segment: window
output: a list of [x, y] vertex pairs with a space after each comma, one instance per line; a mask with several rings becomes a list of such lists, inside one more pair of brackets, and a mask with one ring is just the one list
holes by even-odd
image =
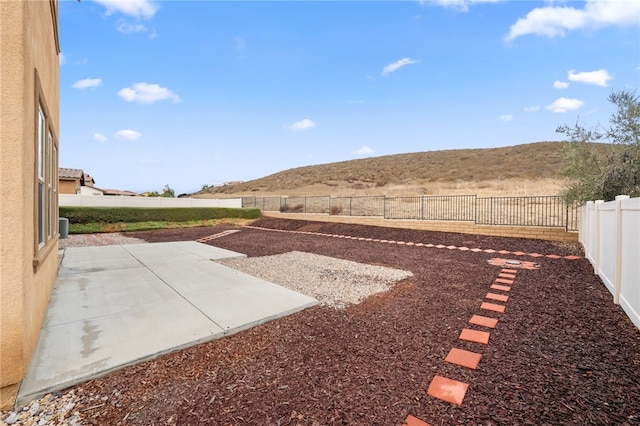
[[37, 224], [38, 248], [42, 247], [45, 243], [45, 222], [44, 218], [45, 214], [45, 195], [44, 191], [45, 179], [44, 165], [45, 153], [45, 127], [46, 123], [44, 113], [41, 105], [38, 105], [37, 143], [37, 186], [36, 190], [37, 194]]
[[46, 255], [52, 246], [47, 244], [54, 240], [58, 233], [58, 150], [54, 125], [46, 107], [37, 75], [36, 76], [36, 110], [35, 173], [35, 215], [34, 219], [35, 229], [36, 257], [34, 265], [37, 267]]
[[53, 220], [54, 212], [52, 212], [53, 207], [55, 203], [53, 197], [53, 177], [54, 173], [53, 168], [54, 161], [53, 156], [53, 139], [50, 129], [47, 138], [48, 167], [47, 192], [47, 196], [48, 204], [46, 209], [47, 221], [47, 239], [51, 239], [54, 231]]
[[53, 184], [53, 195], [52, 193], [53, 200], [52, 211], [57, 214], [52, 215], [52, 224], [53, 234], [56, 235], [59, 233], [59, 223], [57, 219], [58, 215], [57, 213], [59, 210], [58, 185], [58, 169], [59, 171], [58, 162], [58, 153], [57, 148], [54, 143], [53, 149], [51, 173], [52, 177], [51, 177]]

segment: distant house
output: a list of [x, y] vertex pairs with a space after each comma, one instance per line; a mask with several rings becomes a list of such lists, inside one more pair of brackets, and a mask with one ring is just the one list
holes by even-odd
[[80, 195], [87, 196], [101, 196], [105, 195], [105, 190], [99, 188], [88, 184], [84, 184], [86, 185], [80, 187]]
[[0, 67], [0, 218], [0, 265], [0, 406], [2, 410], [12, 406], [36, 345], [43, 320], [58, 271], [58, 200], [59, 182], [57, 177], [59, 153], [59, 69], [58, 0], [29, 1], [17, 0], [1, 0], [0, 5], [0, 37], [2, 41]]
[[59, 194], [74, 194], [92, 196], [100, 196], [104, 195], [104, 190], [96, 187], [94, 178], [87, 174], [81, 169], [59, 168], [58, 175]]
[[58, 176], [59, 186], [59, 194], [81, 194], [81, 187], [85, 185], [85, 175], [84, 171], [80, 169], [59, 168]]
[[58, 178], [59, 184], [59, 194], [71, 194], [87, 196], [139, 196], [139, 194], [128, 190], [106, 189], [102, 189], [95, 186], [95, 179], [81, 169], [59, 168]]
[[95, 186], [95, 181], [93, 177], [92, 177], [88, 174], [84, 173], [84, 177], [85, 185], [90, 186]]

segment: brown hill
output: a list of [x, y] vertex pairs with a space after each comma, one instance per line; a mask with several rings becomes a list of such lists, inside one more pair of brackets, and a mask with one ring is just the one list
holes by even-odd
[[383, 156], [289, 169], [258, 179], [240, 183], [211, 188], [194, 195], [198, 197], [296, 195], [379, 195], [459, 194], [498, 195], [555, 195], [561, 190], [564, 182], [561, 174], [564, 165], [567, 142], [539, 142], [500, 148], [444, 150]]

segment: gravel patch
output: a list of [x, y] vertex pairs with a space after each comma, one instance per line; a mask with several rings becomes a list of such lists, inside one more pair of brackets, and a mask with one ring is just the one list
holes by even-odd
[[315, 298], [323, 305], [341, 309], [353, 304], [358, 304], [371, 295], [388, 290], [397, 282], [412, 276], [411, 272], [387, 267], [377, 266], [299, 251], [294, 251], [287, 253], [269, 256], [240, 259], [227, 259], [218, 261], [224, 265]]
[[121, 245], [146, 243], [146, 241], [138, 238], [129, 237], [119, 233], [102, 233], [98, 234], [72, 234], [65, 238], [59, 238], [59, 249], [62, 249], [70, 247], [104, 246], [109, 245]]
[[62, 395], [54, 394], [48, 394], [39, 399], [32, 401], [29, 404], [14, 411], [3, 411], [0, 416], [0, 424], [4, 425], [49, 426], [80, 426], [83, 424], [81, 420], [82, 415], [76, 406], [78, 399], [73, 389], [67, 393]]

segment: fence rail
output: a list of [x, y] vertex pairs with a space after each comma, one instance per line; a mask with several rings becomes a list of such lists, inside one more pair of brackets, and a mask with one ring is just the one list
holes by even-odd
[[446, 221], [466, 221], [484, 225], [501, 225], [524, 226], [559, 227], [569, 231], [577, 231], [579, 211], [577, 205], [568, 205], [558, 196], [500, 197], [478, 197], [474, 195], [461, 195], [457, 196], [423, 196], [401, 197], [372, 196], [358, 197], [242, 197], [242, 207], [258, 208], [264, 211], [276, 211], [294, 213], [309, 213], [352, 216], [374, 216], [392, 219], [439, 220]]

